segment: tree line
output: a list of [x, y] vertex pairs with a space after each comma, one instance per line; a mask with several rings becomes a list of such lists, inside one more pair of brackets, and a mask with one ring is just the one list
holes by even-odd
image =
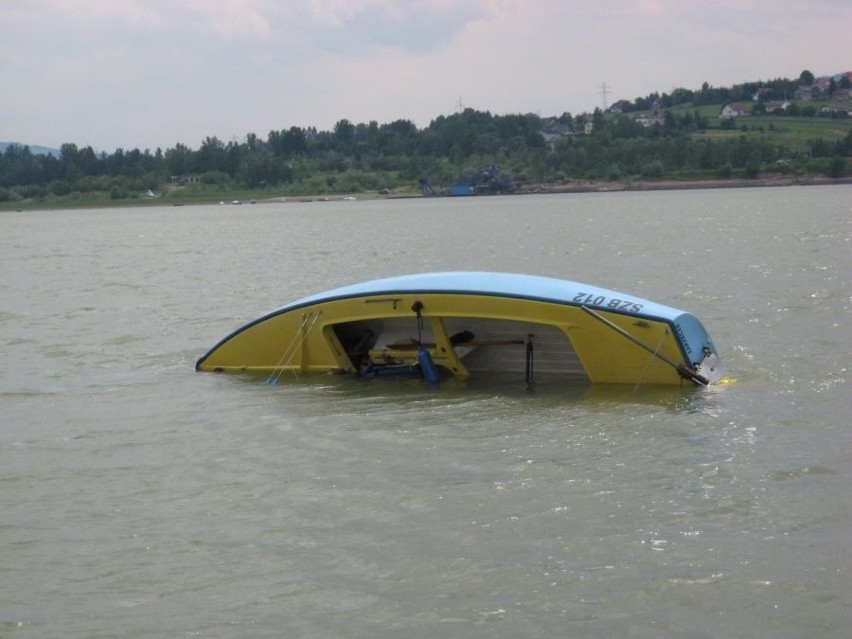
[[[517, 182], [545, 182], [559, 180], [591, 180], [730, 177], [737, 175], [755, 177], [762, 172], [816, 171], [840, 177], [846, 173], [846, 159], [852, 155], [852, 131], [839, 140], [812, 140], [804, 152], [785, 143], [783, 138], [746, 134], [722, 137], [700, 135], [718, 124], [696, 109], [680, 110], [677, 116], [663, 106], [690, 97], [689, 103], [697, 106], [714, 91], [705, 85], [700, 92], [688, 94], [680, 90], [644, 99], [664, 115], [650, 126], [623, 114], [614, 116], [601, 112], [545, 118], [532, 114], [497, 115], [469, 108], [449, 116], [440, 116], [422, 129], [403, 119], [381, 125], [375, 121], [357, 124], [341, 118], [330, 132], [300, 127], [270, 131], [264, 139], [250, 132], [242, 142], [206, 137], [196, 150], [179, 143], [165, 150], [118, 149], [109, 154], [71, 143], [61, 145], [59, 156], [34, 154], [26, 146], [10, 145], [0, 157], [0, 201], [105, 193], [112, 199], [135, 197], [148, 191], [158, 192], [193, 176], [191, 188], [205, 189], [277, 189], [286, 194], [360, 192], [413, 185], [425, 175], [437, 186], [449, 186], [458, 178], [493, 164], [500, 167], [504, 176]], [[742, 84], [736, 91], [745, 92], [751, 87]]]

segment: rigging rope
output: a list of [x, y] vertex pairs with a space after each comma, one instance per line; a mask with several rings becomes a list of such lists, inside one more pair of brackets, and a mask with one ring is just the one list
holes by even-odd
[[[289, 365], [296, 353], [301, 347], [322, 313], [322, 310], [317, 312], [304, 314], [302, 322], [276, 365], [265, 382], [267, 384], [277, 384], [287, 367]], [[304, 330], [309, 320], [311, 320], [310, 326]]]
[[652, 363], [657, 355], [659, 350], [662, 346], [666, 338], [669, 334], [668, 329], [665, 329], [663, 333], [659, 342], [653, 352], [651, 357], [648, 362], [645, 368], [639, 378], [634, 388], [635, 393], [644, 380]]

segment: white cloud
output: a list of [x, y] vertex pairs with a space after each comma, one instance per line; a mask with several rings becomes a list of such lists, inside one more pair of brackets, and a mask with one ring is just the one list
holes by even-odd
[[249, 38], [256, 37], [265, 38], [271, 36], [272, 28], [269, 21], [269, 15], [273, 13], [274, 5], [262, 0], [189, 0], [186, 4], [195, 16], [190, 15], [190, 20], [198, 20], [202, 28], [214, 34], [227, 38]]
[[390, 2], [386, 0], [364, 0], [357, 2], [344, 2], [325, 0], [311, 3], [318, 45], [340, 55], [368, 55], [376, 48], [386, 48], [408, 51], [430, 51], [438, 49], [450, 42], [471, 22], [488, 17], [487, 8], [483, 2], [467, 1], [458, 2], [436, 1]]

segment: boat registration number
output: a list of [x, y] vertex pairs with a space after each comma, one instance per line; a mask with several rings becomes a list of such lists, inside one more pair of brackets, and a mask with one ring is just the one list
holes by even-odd
[[604, 296], [581, 292], [573, 297], [573, 302], [579, 303], [585, 305], [601, 307], [619, 311], [640, 312], [643, 305], [629, 300], [623, 300], [616, 298], [608, 298]]

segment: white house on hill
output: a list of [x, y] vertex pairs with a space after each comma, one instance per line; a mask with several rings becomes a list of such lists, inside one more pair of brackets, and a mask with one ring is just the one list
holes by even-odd
[[729, 103], [724, 106], [718, 118], [726, 119], [724, 118], [744, 117], [749, 115], [748, 111], [742, 103]]

